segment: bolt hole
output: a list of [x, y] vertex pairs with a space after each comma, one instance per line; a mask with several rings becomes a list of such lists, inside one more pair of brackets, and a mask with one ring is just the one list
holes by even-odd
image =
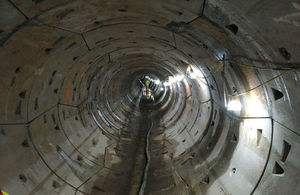
[[52, 185], [52, 187], [56, 189], [61, 187], [61, 186], [57, 181], [53, 180]]
[[77, 159], [78, 161], [82, 161], [84, 159], [79, 155], [78, 154]]
[[52, 49], [53, 48], [46, 48], [45, 50], [46, 54], [49, 54]]
[[118, 9], [119, 12], [126, 12], [128, 10], [124, 9]]
[[291, 55], [287, 50], [286, 48], [282, 47], [278, 49], [279, 51], [279, 52], [284, 59], [289, 60], [291, 59]]
[[26, 91], [22, 91], [24, 92], [20, 92], [19, 95], [20, 98], [24, 99], [26, 94]]
[[20, 174], [19, 177], [20, 180], [25, 183], [27, 180], [27, 179], [24, 174]]
[[272, 173], [276, 175], [280, 175], [284, 174], [284, 169], [280, 166], [278, 162], [275, 161], [275, 162]]
[[237, 138], [236, 134], [233, 134], [232, 138], [232, 142], [237, 142], [238, 139]]
[[20, 71], [20, 67], [17, 67], [15, 71], [15, 73], [18, 73]]
[[287, 141], [283, 140], [283, 148], [281, 161], [284, 162], [285, 162], [289, 153], [291, 148], [291, 143], [290, 145]]
[[210, 180], [209, 176], [207, 174], [202, 180], [201, 182], [205, 184], [209, 184]]
[[98, 141], [95, 137], [92, 141], [92, 145], [95, 146], [97, 145]]
[[229, 24], [231, 25], [224, 26], [229, 30], [235, 35], [237, 34], [238, 30], [238, 26], [234, 24]]
[[29, 147], [29, 144], [27, 139], [26, 139], [22, 142], [22, 146], [25, 147]]
[[272, 88], [271, 87], [273, 95], [275, 100], [276, 101], [282, 98], [283, 97], [283, 93], [280, 91], [276, 89]]
[[1, 129], [1, 133], [3, 136], [7, 136], [6, 135], [5, 129]]

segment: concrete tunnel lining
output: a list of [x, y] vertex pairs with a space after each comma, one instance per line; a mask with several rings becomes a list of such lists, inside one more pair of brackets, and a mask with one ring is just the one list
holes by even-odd
[[[65, 195], [98, 194], [296, 194], [300, 192], [300, 174], [299, 101], [297, 97], [299, 93], [299, 25], [297, 18], [300, 3], [291, 1], [270, 0], [245, 2], [238, 0], [223, 1], [217, 0], [179, 1], [175, 0], [123, 1], [44, 0], [40, 1], [0, 0], [0, 7], [0, 117], [0, 152], [1, 156], [0, 169], [3, 176], [0, 180], [0, 189], [11, 194], [60, 194]], [[155, 102], [147, 102], [141, 95], [137, 79], [146, 75], [158, 78], [159, 82], [153, 92]], [[241, 104], [241, 110], [229, 110], [229, 104], [235, 101]]]

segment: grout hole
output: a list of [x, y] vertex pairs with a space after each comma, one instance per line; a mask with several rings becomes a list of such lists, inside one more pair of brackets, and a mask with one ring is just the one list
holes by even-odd
[[229, 30], [235, 35], [237, 34], [238, 30], [238, 26], [234, 24], [232, 24], [224, 26]]

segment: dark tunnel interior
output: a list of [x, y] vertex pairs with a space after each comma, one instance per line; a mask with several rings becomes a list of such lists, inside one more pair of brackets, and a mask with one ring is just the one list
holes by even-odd
[[143, 0], [0, 0], [0, 188], [3, 195], [111, 195], [167, 195], [245, 195], [249, 194], [266, 195], [300, 195], [300, 79], [300, 0]]

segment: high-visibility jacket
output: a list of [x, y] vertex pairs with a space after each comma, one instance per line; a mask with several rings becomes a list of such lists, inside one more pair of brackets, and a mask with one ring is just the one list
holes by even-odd
[[0, 190], [0, 195], [10, 195], [2, 190]]

